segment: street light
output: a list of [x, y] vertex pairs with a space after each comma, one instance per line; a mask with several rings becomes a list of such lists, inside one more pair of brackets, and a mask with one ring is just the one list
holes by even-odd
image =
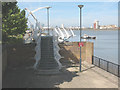
[[49, 8], [50, 8], [52, 7], [47, 7], [47, 17], [48, 29], [48, 36], [50, 34], [49, 31]]
[[[81, 22], [82, 18], [81, 17], [81, 10], [84, 5], [78, 5], [78, 6], [80, 9], [80, 44], [81, 42], [81, 30], [82, 32], [81, 24], [82, 26]], [[79, 69], [81, 73], [81, 60], [82, 62], [81, 55], [81, 45], [80, 48], [80, 69]]]

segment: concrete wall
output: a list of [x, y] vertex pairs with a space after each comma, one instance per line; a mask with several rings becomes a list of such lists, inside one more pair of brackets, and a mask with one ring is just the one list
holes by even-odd
[[[79, 62], [80, 58], [80, 47], [78, 45], [79, 42], [68, 42], [64, 44], [59, 44], [60, 48], [61, 48], [60, 52], [61, 56], [63, 56], [65, 60], [74, 60], [75, 62]], [[81, 52], [82, 57], [82, 61], [86, 61], [90, 63], [92, 63], [92, 58], [93, 54], [94, 46], [92, 42], [84, 42], [83, 41], [84, 45], [81, 49], [82, 53]]]
[[[31, 60], [35, 55], [35, 50], [34, 52], [35, 44], [27, 44], [29, 45], [20, 44], [16, 45], [18, 44], [15, 45], [7, 45], [7, 46], [2, 48], [2, 72], [3, 76], [5, 72], [7, 68], [8, 67], [17, 67], [21, 66], [26, 63], [29, 63], [27, 64], [31, 63], [32, 60]], [[34, 59], [32, 63], [34, 64], [35, 60]]]
[[86, 43], [85, 47], [86, 51], [86, 55], [85, 58], [86, 56], [85, 60], [90, 63], [92, 63], [92, 57], [94, 54], [94, 44], [90, 42], [84, 42]]
[[[34, 59], [35, 53], [35, 49], [34, 51], [35, 45], [36, 44], [25, 44], [27, 45], [22, 44], [18, 44], [18, 45], [9, 46], [9, 48], [7, 50], [8, 55], [6, 56], [8, 56], [8, 60], [6, 61], [8, 61], [8, 65], [6, 66], [15, 67], [20, 67], [25, 65], [23, 64], [27, 64], [26, 63], [28, 64], [31, 63], [32, 59], [31, 61], [32, 57]], [[33, 65], [35, 61], [35, 60], [33, 60]]]
[[0, 90], [2, 90], [2, 44], [0, 44]]
[[[3, 48], [2, 55], [2, 70], [4, 74], [5, 71], [8, 66], [16, 67], [17, 66], [21, 66], [26, 63], [33, 63], [33, 65], [35, 61], [34, 60], [30, 60], [30, 58], [34, 57], [35, 53], [34, 49], [35, 47], [36, 46], [33, 44], [28, 45], [17, 45], [9, 46], [9, 48]], [[61, 47], [60, 53], [64, 58], [62, 59], [69, 60], [74, 60], [75, 62], [79, 62], [80, 58], [80, 47], [78, 47], [78, 42], [68, 42], [64, 44], [59, 44], [60, 48]], [[89, 42], [84, 42], [84, 46], [82, 48], [82, 61], [86, 61], [90, 63], [92, 63], [92, 59], [93, 51], [94, 48], [93, 43]]]
[[2, 49], [2, 72], [3, 76], [7, 67], [7, 49], [8, 48], [4, 47]]

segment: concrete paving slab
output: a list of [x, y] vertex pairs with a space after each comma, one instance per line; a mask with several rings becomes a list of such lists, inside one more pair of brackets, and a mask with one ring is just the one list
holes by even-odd
[[39, 75], [35, 74], [35, 71], [31, 69], [25, 69], [25, 67], [19, 67], [15, 69], [9, 69], [6, 74], [4, 79], [3, 80], [3, 87], [6, 88], [118, 88], [118, 77], [111, 74], [99, 68], [92, 65], [88, 65], [84, 63], [83, 65], [82, 63], [82, 72], [78, 72], [79, 70], [79, 64], [74, 64], [70, 66], [70, 64], [66, 65], [61, 71], [61, 73], [53, 75]]
[[[65, 82], [59, 85], [59, 88], [118, 88], [118, 78], [116, 76], [112, 75], [111, 74], [107, 72], [102, 70], [103, 69], [98, 69], [98, 67], [94, 67], [92, 68], [87, 70], [79, 73], [76, 73], [79, 75], [75, 77], [69, 82]], [[78, 69], [79, 71], [79, 68]], [[100, 73], [102, 74], [99, 74]]]

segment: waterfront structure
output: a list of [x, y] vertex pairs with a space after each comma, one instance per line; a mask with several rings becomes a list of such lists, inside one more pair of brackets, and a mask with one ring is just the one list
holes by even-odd
[[[52, 8], [50, 7], [41, 7], [33, 11], [30, 11], [30, 10], [26, 8], [25, 11], [26, 9], [29, 13], [29, 15], [33, 15], [32, 16], [35, 20], [36, 22], [34, 27], [32, 27], [33, 31], [33, 35], [29, 36], [32, 37], [34, 39], [36, 44], [35, 49], [36, 52], [35, 57], [34, 56], [36, 62], [35, 63], [33, 67], [33, 68], [41, 73], [41, 72], [44, 73], [42, 72], [46, 73], [50, 73], [55, 72], [53, 73], [58, 73], [58, 72], [61, 68], [62, 66], [60, 62], [59, 61], [60, 57], [61, 58], [59, 54], [59, 49], [58, 42], [56, 42], [56, 39], [52, 36], [50, 36], [49, 29], [49, 8]], [[48, 30], [48, 34], [47, 36], [43, 36], [42, 33], [42, 31], [40, 23], [33, 13], [41, 9], [42, 9], [45, 8], [47, 9], [47, 18], [48, 24], [47, 28]], [[30, 44], [32, 42], [31, 40]], [[47, 69], [50, 68], [50, 70]], [[50, 71], [53, 70], [52, 72]]]
[[93, 28], [96, 29], [113, 29], [117, 28], [117, 26], [112, 24], [113, 25], [99, 25], [99, 21], [95, 20], [95, 22], [93, 24]]
[[[72, 37], [76, 36], [72, 30], [73, 29], [68, 30], [68, 32], [65, 28], [61, 28], [64, 30], [62, 30], [59, 28], [55, 28], [53, 33], [54, 33], [55, 36], [58, 37], [58, 42], [60, 43], [65, 41]], [[64, 32], [64, 33], [63, 34], [63, 32]]]
[[79, 30], [80, 27], [78, 26], [73, 26], [75, 27], [72, 26], [68, 28], [75, 30]]
[[99, 21], [95, 21], [94, 24], [94, 29], [99, 29]]
[[[38, 71], [39, 74], [52, 74], [59, 73], [59, 71], [62, 67], [62, 65], [59, 60], [62, 58], [60, 54], [59, 55], [59, 51], [60, 49], [58, 44], [63, 42], [67, 40], [71, 37], [75, 36], [73, 32], [70, 34], [66, 31], [67, 30], [63, 28], [63, 29], [65, 33], [65, 35], [59, 27], [58, 30], [59, 30], [59, 34], [58, 31], [56, 30], [55, 30], [58, 34], [54, 34], [53, 31], [50, 36], [49, 17], [49, 8], [51, 7], [42, 7], [35, 10], [36, 11], [40, 9], [46, 8], [47, 10], [47, 16], [48, 26], [47, 27], [43, 27], [43, 28], [41, 26], [39, 21], [38, 23], [38, 20], [33, 13], [34, 12], [27, 9], [26, 7], [26, 9], [33, 17], [36, 21], [35, 26], [33, 27], [31, 27], [33, 31], [33, 35], [30, 35], [31, 38], [34, 38], [28, 43], [32, 43], [32, 40], [35, 40], [36, 45], [35, 48], [36, 53], [34, 58], [35, 58], [36, 61], [33, 67], [36, 71]], [[48, 33], [44, 33], [42, 30], [42, 29], [47, 29], [48, 31]], [[64, 25], [61, 26], [64, 27]], [[61, 35], [60, 37], [58, 36]], [[59, 41], [60, 40], [62, 41]]]
[[[41, 27], [45, 30], [48, 30], [48, 27]], [[51, 29], [53, 28], [49, 26], [49, 29]]]
[[61, 24], [61, 28], [64, 28], [64, 24]]
[[93, 28], [93, 26], [89, 27], [92, 28]]
[[99, 27], [101, 28], [99, 29], [114, 29], [118, 27], [115, 25], [104, 25]]

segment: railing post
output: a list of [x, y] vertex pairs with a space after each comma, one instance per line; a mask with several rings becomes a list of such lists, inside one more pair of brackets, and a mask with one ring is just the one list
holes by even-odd
[[100, 57], [99, 59], [99, 68], [100, 66]]
[[118, 77], [120, 77], [119, 70], [120, 65], [118, 65]]
[[92, 56], [92, 64], [94, 64], [94, 56]]
[[107, 60], [107, 73], [109, 70], [109, 62]]
[[[98, 57], [100, 57], [92, 56], [92, 64], [94, 64], [95, 61], [97, 60], [97, 64], [96, 65], [98, 67], [101, 68], [112, 74], [111, 73], [117, 76], [120, 78], [120, 65], [108, 61]], [[110, 69], [112, 68], [110, 67], [110, 63], [111, 65], [115, 65], [115, 68], [116, 66], [119, 66], [117, 67], [118, 69], [117, 75], [116, 75], [116, 72], [111, 72]], [[101, 65], [103, 65], [101, 64], [101, 61], [103, 61], [107, 63], [105, 65], [108, 65], [106, 66], [106, 69], [104, 67], [102, 68], [102, 66]], [[107, 69], [107, 70], [106, 70]]]

